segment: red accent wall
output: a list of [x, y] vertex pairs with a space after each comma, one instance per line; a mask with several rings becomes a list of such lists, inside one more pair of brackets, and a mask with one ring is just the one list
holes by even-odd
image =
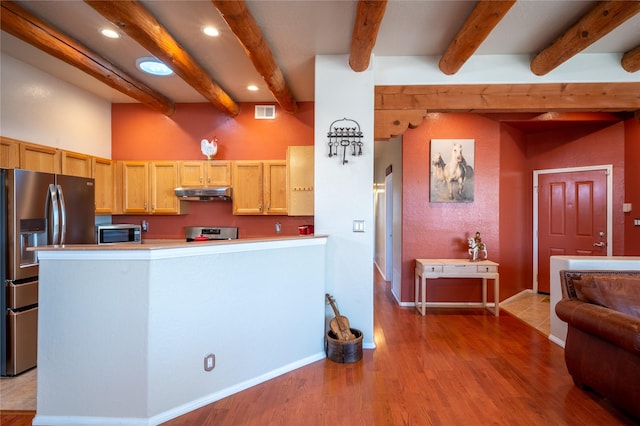
[[613, 255], [624, 255], [624, 217], [622, 211], [625, 192], [624, 182], [625, 170], [625, 142], [624, 123], [620, 122], [615, 124], [589, 123], [573, 127], [527, 134], [527, 155], [530, 174], [535, 170], [613, 164]]
[[634, 219], [640, 219], [640, 121], [636, 117], [625, 121], [625, 162], [631, 166], [625, 168], [625, 202], [633, 204], [631, 213], [624, 213], [625, 245], [625, 255], [634, 256], [640, 256], [640, 226], [633, 226]]
[[[467, 258], [467, 238], [480, 230], [483, 242], [487, 244], [490, 259], [500, 259], [499, 229], [500, 143], [500, 123], [474, 114], [430, 114], [418, 128], [407, 130], [403, 137], [403, 222], [402, 284], [401, 301], [411, 301], [414, 297], [414, 271], [416, 258]], [[430, 139], [475, 139], [474, 203], [430, 203], [429, 198], [430, 166]], [[429, 281], [427, 296], [428, 301], [464, 302], [481, 300], [481, 286], [474, 280], [443, 279]], [[448, 154], [443, 153], [444, 161], [449, 162]], [[490, 290], [489, 301], [494, 296]]]
[[[240, 113], [235, 119], [224, 115], [206, 103], [178, 104], [175, 113], [170, 117], [158, 113], [141, 104], [112, 104], [112, 160], [206, 160], [200, 149], [200, 140], [218, 138], [218, 152], [214, 159], [225, 160], [285, 160], [288, 146], [314, 145], [314, 102], [301, 102], [295, 115], [288, 114], [276, 105], [276, 118], [272, 120], [255, 120], [254, 115], [254, 103], [240, 103]], [[249, 237], [275, 235], [275, 222], [282, 223], [282, 235], [293, 235], [298, 233], [297, 226], [305, 224], [313, 224], [313, 217], [264, 216], [233, 216], [231, 202], [190, 202], [190, 214], [178, 216], [130, 215], [113, 216], [113, 223], [140, 223], [143, 219], [149, 222], [149, 232], [145, 233], [144, 239], [184, 239], [184, 226], [237, 226], [241, 237]]]
[[[414, 297], [414, 270], [416, 258], [466, 258], [466, 237], [478, 230], [488, 245], [489, 258], [500, 263], [500, 300], [532, 287], [533, 170], [612, 164], [614, 176], [613, 191], [614, 255], [640, 255], [640, 228], [632, 226], [632, 216], [640, 217], [640, 167], [625, 168], [625, 161], [633, 165], [640, 161], [640, 125], [635, 121], [612, 123], [568, 123], [541, 124], [538, 129], [529, 122], [521, 129], [475, 114], [430, 114], [418, 128], [406, 130], [403, 139], [403, 236], [401, 301], [412, 301]], [[475, 139], [475, 199], [473, 203], [429, 203], [429, 149], [430, 139], [453, 138]], [[427, 299], [432, 302], [476, 302], [481, 300], [480, 285], [470, 280], [430, 280]], [[626, 196], [626, 202], [634, 203], [634, 213], [624, 217], [621, 208]], [[489, 301], [493, 297], [489, 287]]]

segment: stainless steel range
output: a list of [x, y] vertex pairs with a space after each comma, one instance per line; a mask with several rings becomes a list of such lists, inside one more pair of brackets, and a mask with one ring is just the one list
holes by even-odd
[[185, 232], [186, 242], [201, 241], [238, 239], [238, 227], [222, 227], [200, 226], [197, 227], [186, 227]]

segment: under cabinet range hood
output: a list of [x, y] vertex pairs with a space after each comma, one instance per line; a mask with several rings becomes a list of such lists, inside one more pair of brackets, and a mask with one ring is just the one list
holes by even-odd
[[230, 201], [232, 194], [232, 188], [228, 187], [199, 187], [195, 188], [177, 188], [174, 190], [177, 197], [184, 200], [197, 201]]

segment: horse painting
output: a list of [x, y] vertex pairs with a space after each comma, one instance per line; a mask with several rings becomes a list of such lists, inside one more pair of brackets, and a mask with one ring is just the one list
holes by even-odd
[[458, 143], [454, 143], [452, 146], [451, 158], [444, 168], [444, 179], [447, 184], [450, 199], [454, 199], [454, 184], [458, 183], [456, 192], [458, 197], [461, 198], [463, 193], [464, 184], [467, 172], [467, 164], [462, 154], [462, 145]]
[[475, 141], [471, 139], [432, 139], [430, 146], [430, 156], [428, 163], [430, 167], [429, 180], [431, 202], [473, 202], [474, 198], [475, 172], [473, 167], [475, 159]]

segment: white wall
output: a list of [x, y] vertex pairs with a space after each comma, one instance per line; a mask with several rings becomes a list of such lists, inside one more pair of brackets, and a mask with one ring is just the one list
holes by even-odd
[[[335, 297], [341, 314], [349, 318], [351, 327], [363, 331], [363, 348], [374, 348], [373, 331], [373, 240], [374, 232], [373, 211], [374, 107], [373, 70], [356, 73], [348, 66], [348, 55], [316, 56], [315, 72], [315, 234], [328, 234], [326, 284], [327, 292]], [[328, 158], [327, 133], [332, 122], [345, 118], [357, 121], [365, 137], [362, 157], [349, 157], [349, 163], [344, 165], [338, 157]], [[353, 220], [365, 220], [365, 233], [353, 233]]]
[[2, 52], [0, 59], [1, 63], [0, 72], [0, 135], [15, 139], [82, 153], [104, 158], [111, 158], [111, 103], [79, 88], [49, 75]]
[[[392, 232], [393, 255], [392, 264], [392, 277], [384, 277], [392, 283], [392, 292], [397, 301], [400, 302], [402, 253], [402, 137], [396, 137], [386, 141], [376, 141], [376, 151], [374, 165], [375, 185], [379, 194], [378, 203], [386, 204], [385, 187], [386, 168], [391, 164], [392, 170], [393, 203], [392, 210], [393, 217]], [[385, 256], [386, 211], [385, 207], [378, 205], [375, 219], [376, 223], [376, 236], [375, 257], [376, 261]]]

